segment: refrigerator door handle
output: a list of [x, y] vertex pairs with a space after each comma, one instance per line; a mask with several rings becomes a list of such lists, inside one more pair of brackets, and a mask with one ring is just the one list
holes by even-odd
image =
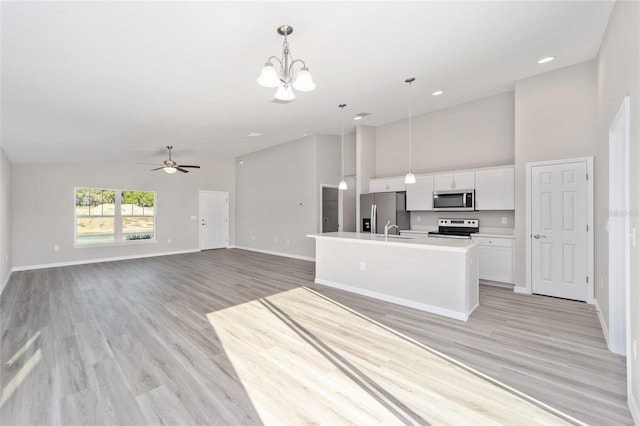
[[374, 204], [372, 206], [372, 232], [373, 234], [377, 234], [377, 206], [378, 205]]

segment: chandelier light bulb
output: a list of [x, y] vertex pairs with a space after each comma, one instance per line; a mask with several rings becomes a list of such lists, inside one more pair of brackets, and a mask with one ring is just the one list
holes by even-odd
[[307, 67], [303, 67], [298, 74], [294, 82], [293, 83], [293, 87], [297, 90], [304, 92], [308, 92], [314, 90], [316, 86], [312, 79], [312, 77]]
[[263, 68], [259, 77], [257, 80], [258, 84], [264, 87], [270, 88], [274, 88], [280, 86], [280, 81], [278, 77], [277, 72], [274, 67], [270, 62], [267, 62]]
[[169, 174], [173, 174], [177, 172], [177, 169], [173, 167], [164, 167], [163, 169], [165, 173]]
[[291, 101], [295, 99], [296, 97], [290, 85], [285, 86], [281, 84], [275, 94], [275, 98], [282, 101]]

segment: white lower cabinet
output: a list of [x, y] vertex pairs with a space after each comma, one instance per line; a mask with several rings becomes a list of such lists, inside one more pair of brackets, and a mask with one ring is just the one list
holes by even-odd
[[513, 239], [506, 237], [485, 237], [473, 236], [472, 239], [480, 243], [479, 250], [479, 278], [485, 280], [513, 284]]

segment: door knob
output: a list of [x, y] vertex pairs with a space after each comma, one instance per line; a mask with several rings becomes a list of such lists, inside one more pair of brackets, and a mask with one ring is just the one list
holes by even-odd
[[535, 239], [546, 238], [546, 236], [537, 234], [533, 236]]

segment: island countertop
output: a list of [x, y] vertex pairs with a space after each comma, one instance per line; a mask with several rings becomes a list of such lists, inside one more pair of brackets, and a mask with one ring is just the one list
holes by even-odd
[[465, 252], [479, 243], [470, 239], [437, 238], [433, 237], [410, 237], [394, 235], [389, 235], [387, 239], [381, 234], [362, 233], [350, 232], [330, 232], [332, 233], [310, 234], [306, 236], [318, 239], [335, 239], [350, 240], [350, 242], [358, 243], [393, 246], [409, 247], [413, 248], [446, 251]]

